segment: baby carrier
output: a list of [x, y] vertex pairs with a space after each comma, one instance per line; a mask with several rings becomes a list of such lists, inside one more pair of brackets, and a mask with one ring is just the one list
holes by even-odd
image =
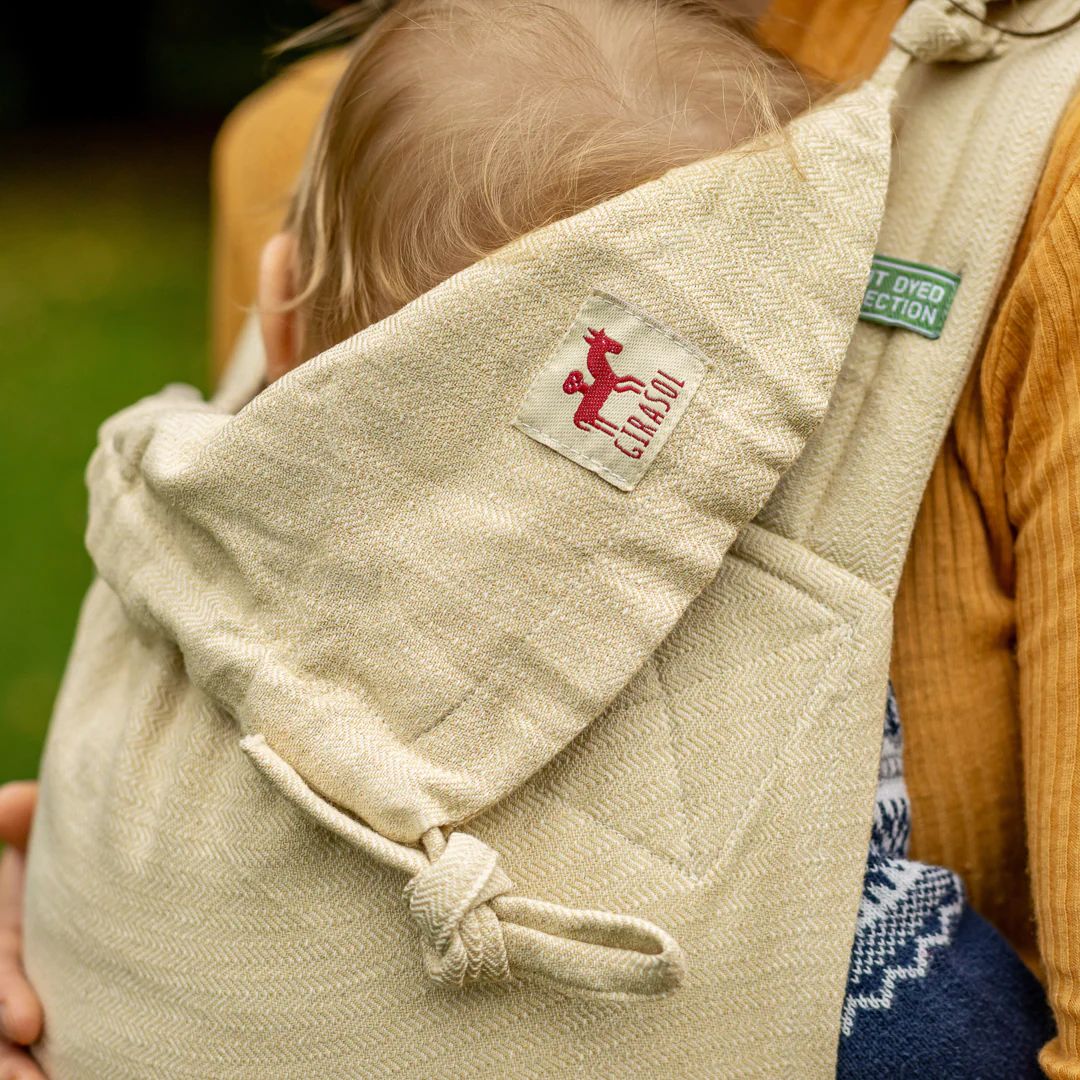
[[[1080, 30], [1037, 41], [1010, 40], [947, 0], [914, 0], [875, 78], [791, 123], [784, 138], [687, 167], [510, 245], [257, 394], [243, 359], [215, 402], [175, 387], [109, 420], [90, 466], [89, 548], [100, 576], [88, 596], [50, 734], [27, 883], [26, 962], [50, 1020], [38, 1055], [51, 1077], [691, 1078], [832, 1076], [870, 828], [888, 676], [892, 602], [923, 488], [985, 328], [1059, 116], [1080, 81]], [[1030, 0], [1023, 13], [1039, 23], [1061, 17], [1063, 0]]]

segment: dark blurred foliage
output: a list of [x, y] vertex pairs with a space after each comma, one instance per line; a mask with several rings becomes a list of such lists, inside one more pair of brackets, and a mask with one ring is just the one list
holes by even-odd
[[180, 0], [116, 0], [103, 4], [14, 0], [5, 6], [0, 27], [0, 123], [10, 130], [44, 126], [63, 127], [171, 117], [217, 120], [238, 100], [264, 79], [273, 66], [266, 58], [266, 49], [294, 30], [312, 21], [336, 5], [314, 0], [231, 0], [227, 3], [185, 3]]
[[0, 780], [34, 774], [56, 690], [63, 671], [80, 601], [93, 573], [82, 543], [86, 504], [82, 475], [102, 419], [172, 380], [208, 385], [209, 156], [214, 134], [229, 109], [283, 65], [267, 58], [267, 48], [326, 12], [310, 0], [246, 0], [192, 4], [171, 0], [114, 0], [103, 4], [10, 0], [0, 16]]

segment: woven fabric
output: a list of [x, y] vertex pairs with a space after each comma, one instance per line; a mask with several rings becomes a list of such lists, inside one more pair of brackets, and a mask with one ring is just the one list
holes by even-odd
[[[962, 868], [970, 903], [998, 928], [1046, 983], [1057, 1023], [1057, 1036], [1042, 1054], [1043, 1069], [1054, 1080], [1074, 1080], [1080, 1072], [1080, 1004], [1073, 992], [1080, 914], [1072, 899], [1074, 845], [1060, 841], [1080, 804], [1080, 706], [1074, 675], [1080, 650], [1080, 617], [1074, 605], [1060, 600], [1074, 594], [1080, 558], [1076, 495], [1080, 490], [1080, 369], [1072, 361], [1080, 352], [1080, 95], [1074, 95], [1056, 130], [1009, 272], [996, 301], [986, 340], [960, 400], [926, 490], [897, 598], [892, 675], [904, 712], [907, 779], [917, 816], [912, 848], [920, 859]], [[798, 62], [814, 58], [841, 82], [871, 70], [886, 50], [897, 11], [891, 2], [856, 11], [848, 0], [779, 0], [762, 37]], [[293, 91], [283, 82], [265, 108], [288, 109]], [[1001, 8], [1008, 23], [1030, 27], [1026, 11]]]
[[[832, 696], [847, 697], [851, 625], [887, 617], [886, 605], [831, 568], [783, 569], [767, 544], [756, 554], [744, 531], [824, 414], [858, 310], [884, 202], [891, 139], [887, 89], [869, 86], [795, 122], [786, 139], [689, 167], [515, 244], [276, 383], [236, 415], [175, 388], [108, 421], [90, 469], [89, 547], [103, 579], [90, 595], [49, 743], [30, 889], [27, 958], [51, 1015], [43, 1057], [53, 1075], [147, 1075], [146, 1032], [154, 1032], [153, 1075], [216, 1074], [221, 1045], [242, 1042], [251, 1075], [319, 1066], [322, 1075], [351, 1075], [358, 1059], [382, 1076], [397, 1062], [413, 1076], [415, 1010], [431, 1030], [434, 1075], [502, 1074], [516, 1051], [492, 1036], [528, 1008], [533, 1048], [519, 1075], [579, 1074], [583, 1055], [632, 1042], [660, 1068], [663, 1031], [708, 1032], [703, 1062], [749, 1034], [748, 1054], [784, 1031], [788, 1056], [829, 1070], [836, 1036], [822, 982], [840, 987], [849, 930], [837, 897], [849, 898], [864, 827], [858, 788], [835, 771], [813, 798], [830, 805], [827, 849], [844, 852], [841, 872], [813, 853], [792, 863], [807, 822], [785, 787], [813, 757], [814, 727]], [[702, 357], [706, 372], [679, 423], [632, 492], [621, 491], [512, 427], [530, 386], [590, 294], [617, 296]], [[715, 642], [693, 661], [737, 671], [740, 649], [755, 648], [765, 669], [803, 672], [749, 699], [720, 746], [694, 763], [679, 746], [712, 730], [712, 713], [666, 709], [658, 659], [698, 624], [679, 619], [707, 585], [709, 625], [739, 624], [734, 603], [756, 623], [744, 640]], [[791, 997], [763, 1019], [748, 986], [784, 957], [776, 933], [794, 915], [824, 924]], [[371, 1000], [387, 1006], [384, 1024], [327, 1025], [324, 1013]], [[189, 1010], [202, 994], [228, 1002], [196, 1036]], [[728, 874], [748, 844], [759, 850], [765, 875]], [[705, 699], [725, 711], [743, 683], [731, 673]], [[107, 950], [124, 972], [102, 987], [93, 976]], [[312, 921], [319, 927], [317, 961], [296, 965]], [[104, 1004], [134, 979], [143, 990], [119, 1009]], [[751, 918], [747, 898], [764, 890], [777, 898]], [[755, 728], [770, 713], [781, 720], [762, 742]], [[715, 575], [738, 532], [742, 553]], [[631, 1016], [625, 999], [661, 995]], [[77, 931], [85, 960], [72, 961], [70, 932]], [[811, 730], [792, 725], [807, 705]], [[727, 1026], [699, 1022], [727, 1010]], [[495, 982], [488, 994], [458, 984]]]
[[903, 774], [903, 749], [899, 710], [890, 685], [870, 846], [843, 1011], [837, 1067], [837, 1080], [877, 1080], [881, 1077], [1005, 1077], [1016, 1080], [1041, 1077], [1037, 1054], [1055, 1027], [1042, 987], [1001, 935], [969, 907], [960, 878], [948, 869], [910, 860], [911, 809]]
[[911, 826], [911, 810], [903, 775], [903, 747], [898, 708], [890, 686], [886, 707], [882, 753], [869, 852], [841, 1024], [841, 1054], [847, 1039], [866, 1049], [861, 1057], [869, 1064], [874, 1061], [874, 1015], [892, 1011], [905, 1012], [906, 1002], [901, 998], [909, 990], [916, 998], [926, 996], [928, 979], [931, 993], [934, 985], [930, 974], [942, 951], [952, 947], [965, 905], [964, 889], [959, 876], [946, 868], [915, 862], [908, 858]]
[[[888, 162], [887, 88], [870, 85], [795, 123], [791, 143], [697, 165], [517, 243], [278, 383], [235, 416], [174, 391], [110, 421], [91, 469], [90, 546], [102, 578], [88, 598], [49, 744], [29, 879], [27, 962], [51, 1020], [41, 1056], [53, 1077], [294, 1076], [831, 1076], [869, 826], [889, 652], [891, 592], [846, 553], [852, 509], [831, 499], [836, 457], [773, 491], [834, 398], [818, 442], [834, 448], [872, 379], [856, 347], [834, 388], [873, 249]], [[591, 289], [629, 301], [707, 357], [707, 375], [679, 426], [632, 493], [622, 492], [509, 426], [531, 381]], [[961, 291], [949, 323], [962, 325], [933, 389], [932, 415], [944, 409], [988, 294]], [[885, 515], [912, 514], [920, 492], [887, 469], [870, 501]], [[785, 527], [811, 502], [837, 517], [828, 552]], [[918, 465], [935, 453], [930, 422], [903, 429]], [[862, 467], [849, 499], [862, 500], [883, 466], [852, 443]], [[1009, 214], [994, 220], [992, 254], [1008, 254]], [[962, 99], [985, 97], [990, 74], [966, 85]], [[902, 559], [903, 529], [892, 531], [887, 563]]]
[[[699, 164], [525, 239], [278, 382], [234, 422], [167, 395], [110, 421], [91, 469], [90, 549], [102, 574], [147, 623], [164, 629], [180, 644], [195, 679], [201, 653], [217, 667], [214, 693], [265, 715], [251, 724], [319, 790], [390, 838], [414, 842], [429, 828], [471, 817], [520, 784], [606, 706], [713, 576], [737, 530], [756, 513], [825, 410], [860, 298], [881, 207], [886, 165], [884, 95], [868, 90], [796, 125], [788, 145]], [[624, 296], [710, 357], [713, 366], [685, 418], [631, 501], [524, 438], [509, 425], [542, 359], [552, 352], [585, 296], [597, 289]], [[223, 600], [215, 621], [126, 599], [145, 570]], [[257, 567], [241, 565], [266, 528], [277, 534]], [[232, 635], [244, 636], [249, 652], [228, 665], [218, 659]], [[190, 518], [211, 535], [194, 545], [175, 527]], [[149, 480], [135, 492], [116, 479], [135, 468]], [[313, 713], [309, 669], [319, 680], [320, 709]], [[249, 626], [247, 612], [260, 605], [263, 625]], [[619, 612], [597, 633], [598, 612]], [[252, 516], [285, 519], [251, 529]]]

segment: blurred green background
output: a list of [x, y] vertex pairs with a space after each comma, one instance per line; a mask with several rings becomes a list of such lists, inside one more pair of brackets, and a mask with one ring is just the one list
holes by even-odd
[[79, 6], [39, 3], [8, 5], [0, 48], [0, 472], [0, 781], [35, 773], [53, 701], [91, 570], [81, 542], [85, 519], [84, 469], [99, 422], [121, 407], [171, 381], [190, 381], [205, 389], [208, 381], [209, 154], [216, 129], [230, 108], [273, 73], [266, 47], [323, 14], [327, 6], [303, 0], [188, 4], [168, 0]]

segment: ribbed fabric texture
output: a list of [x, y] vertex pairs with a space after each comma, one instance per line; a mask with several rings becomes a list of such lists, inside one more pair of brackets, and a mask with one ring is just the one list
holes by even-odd
[[[907, 776], [914, 809], [913, 856], [960, 871], [974, 906], [1000, 928], [1047, 980], [1060, 1034], [1043, 1052], [1042, 1066], [1054, 1080], [1080, 1078], [1080, 837], [1080, 767], [1080, 612], [1077, 605], [1080, 513], [1080, 341], [1080, 104], [1074, 104], [1061, 128], [1017, 253], [984, 356], [969, 382], [928, 488], [897, 602], [893, 677], [905, 719]], [[269, 215], [253, 227], [250, 194], [269, 200], [268, 185], [286, 189], [299, 167], [302, 130], [311, 125], [310, 75], [330, 72], [309, 62], [288, 73], [236, 116], [219, 143], [217, 155], [218, 275], [215, 286], [217, 361], [222, 364], [252, 295], [251, 280], [221, 268], [256, 265], [259, 245], [276, 223]], [[765, 41], [829, 78], [844, 80], [866, 72], [883, 55], [890, 27], [903, 5], [897, 0], [777, 0], [761, 25]], [[287, 131], [294, 156], [281, 152], [271, 177], [263, 152]]]
[[[897, 602], [893, 676], [905, 720], [907, 777], [913, 805], [913, 853], [922, 860], [947, 865], [962, 874], [974, 907], [1000, 928], [1046, 981], [1060, 1033], [1044, 1050], [1040, 1063], [1053, 1080], [1080, 1078], [1080, 594], [1080, 106], [1076, 101], [1062, 123], [1021, 240], [983, 357], [969, 380], [925, 497]], [[842, 0], [778, 0], [761, 27], [770, 43], [831, 78], [842, 80], [862, 74], [883, 54], [898, 4], [853, 5]]]
[[[915, 538], [899, 603], [894, 665], [912, 734], [910, 769], [919, 778], [914, 796], [916, 839], [923, 857], [947, 862], [964, 873], [975, 904], [1025, 950], [1031, 950], [1033, 898], [1038, 947], [1061, 1034], [1045, 1051], [1042, 1064], [1053, 1078], [1080, 1078], [1080, 898], [1079, 773], [1076, 765], [1080, 728], [1078, 583], [1080, 516], [1080, 337], [1080, 108], [1074, 106], [1050, 167], [1055, 186], [1044, 185], [1027, 230], [1027, 248], [1004, 299], [980, 369], [965, 391], [949, 442], [938, 464]], [[1030, 891], [1025, 875], [1025, 813]]]

